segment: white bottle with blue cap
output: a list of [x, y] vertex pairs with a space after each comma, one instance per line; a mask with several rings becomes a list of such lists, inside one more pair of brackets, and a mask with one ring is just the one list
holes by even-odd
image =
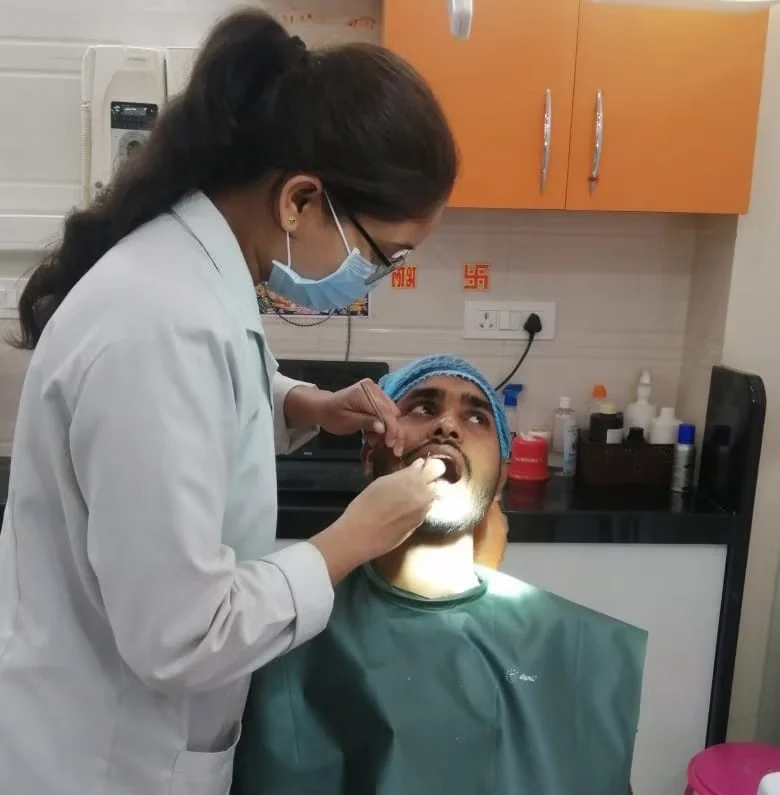
[[678, 430], [677, 443], [675, 447], [671, 487], [672, 491], [678, 493], [688, 493], [692, 488], [696, 459], [695, 436], [695, 425], [688, 423], [680, 423]]

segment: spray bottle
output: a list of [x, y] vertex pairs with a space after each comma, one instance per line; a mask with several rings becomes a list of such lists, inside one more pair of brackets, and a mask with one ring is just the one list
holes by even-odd
[[632, 428], [641, 428], [645, 439], [649, 438], [651, 424], [656, 415], [656, 406], [650, 403], [651, 391], [651, 376], [649, 370], [642, 370], [637, 387], [637, 400], [627, 406], [624, 416], [624, 426], [626, 437]]
[[503, 389], [503, 407], [512, 436], [518, 435], [519, 431], [518, 403], [523, 391], [523, 384], [507, 384]]

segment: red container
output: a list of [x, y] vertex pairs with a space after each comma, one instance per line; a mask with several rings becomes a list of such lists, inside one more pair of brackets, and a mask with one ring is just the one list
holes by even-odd
[[532, 435], [518, 435], [512, 441], [510, 458], [507, 475], [510, 480], [530, 482], [543, 482], [549, 479], [549, 471], [547, 462], [548, 454], [548, 443], [544, 437]]

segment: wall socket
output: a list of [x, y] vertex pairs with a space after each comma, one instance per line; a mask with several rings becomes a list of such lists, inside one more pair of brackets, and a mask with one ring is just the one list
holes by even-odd
[[536, 340], [553, 340], [555, 335], [556, 306], [554, 302], [514, 301], [466, 301], [464, 310], [463, 339], [523, 340], [529, 338], [523, 327], [530, 314], [537, 313], [542, 320], [542, 331], [536, 336]]

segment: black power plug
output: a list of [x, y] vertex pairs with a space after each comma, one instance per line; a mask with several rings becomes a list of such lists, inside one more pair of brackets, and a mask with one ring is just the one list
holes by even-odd
[[542, 331], [543, 326], [540, 316], [536, 313], [531, 313], [526, 320], [522, 328], [530, 335], [528, 336], [532, 338]]

